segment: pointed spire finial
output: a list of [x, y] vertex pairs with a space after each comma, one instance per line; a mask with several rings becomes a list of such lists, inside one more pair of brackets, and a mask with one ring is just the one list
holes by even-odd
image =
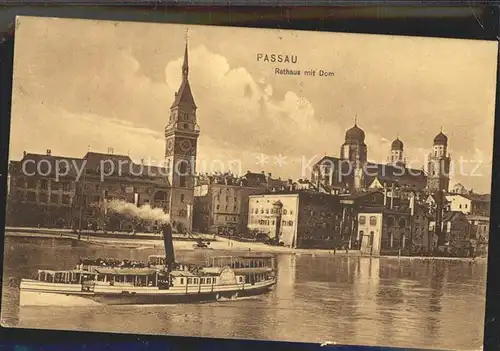
[[354, 125], [357, 126], [357, 115], [356, 113], [354, 120]]
[[440, 127], [440, 131], [442, 134], [443, 130], [443, 127], [441, 125]]
[[182, 68], [183, 79], [185, 79], [185, 81], [188, 77], [189, 68], [188, 63], [188, 28], [186, 28], [185, 37], [185, 47], [184, 60]]

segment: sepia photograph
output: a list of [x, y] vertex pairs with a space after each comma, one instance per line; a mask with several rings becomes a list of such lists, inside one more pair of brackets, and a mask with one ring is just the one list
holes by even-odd
[[129, 22], [20, 16], [16, 18], [1, 312], [2, 327], [262, 340], [435, 349], [481, 350], [483, 343], [491, 198], [493, 141], [498, 45], [496, 41], [233, 27]]

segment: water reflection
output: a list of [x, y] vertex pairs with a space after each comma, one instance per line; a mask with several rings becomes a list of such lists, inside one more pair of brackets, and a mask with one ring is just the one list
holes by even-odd
[[[278, 255], [277, 285], [273, 291], [263, 296], [216, 303], [158, 306], [100, 306], [96, 308], [49, 308], [18, 307], [18, 289], [5, 282], [34, 274], [38, 268], [62, 269], [73, 266], [81, 256], [107, 256], [143, 260], [149, 255], [161, 253], [159, 249], [133, 250], [50, 241], [14, 241], [8, 237], [6, 244], [2, 318], [7, 324], [31, 328], [73, 329], [160, 334], [321, 342], [328, 340], [340, 343], [452, 349], [477, 349], [482, 343], [486, 270], [485, 263], [470, 264], [458, 261], [439, 261], [336, 256], [324, 257]], [[206, 252], [178, 252], [178, 260], [193, 263], [204, 263]], [[228, 253], [212, 252], [221, 255]]]

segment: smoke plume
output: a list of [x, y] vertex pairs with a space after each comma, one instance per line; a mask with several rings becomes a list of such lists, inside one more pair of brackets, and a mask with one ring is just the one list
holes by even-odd
[[145, 204], [138, 208], [135, 204], [119, 200], [111, 200], [106, 202], [107, 211], [121, 214], [131, 218], [133, 218], [151, 222], [157, 221], [162, 223], [166, 223], [170, 221], [169, 215], [164, 212], [161, 208], [151, 208], [150, 204]]

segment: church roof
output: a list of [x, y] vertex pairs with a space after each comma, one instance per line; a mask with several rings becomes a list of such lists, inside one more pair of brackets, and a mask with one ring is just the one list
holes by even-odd
[[403, 151], [404, 145], [402, 141], [398, 138], [397, 138], [392, 142], [391, 146], [391, 150], [399, 150]]
[[347, 131], [345, 135], [345, 142], [348, 143], [354, 142], [355, 143], [363, 143], [365, 139], [365, 134], [363, 130], [357, 126], [356, 122], [353, 127], [348, 130]]
[[178, 91], [175, 95], [175, 99], [171, 107], [172, 108], [176, 107], [180, 105], [186, 105], [195, 108], [197, 108], [191, 90], [189, 82], [186, 77], [182, 82]]
[[447, 136], [441, 132], [434, 138], [434, 145], [446, 145], [448, 140]]

